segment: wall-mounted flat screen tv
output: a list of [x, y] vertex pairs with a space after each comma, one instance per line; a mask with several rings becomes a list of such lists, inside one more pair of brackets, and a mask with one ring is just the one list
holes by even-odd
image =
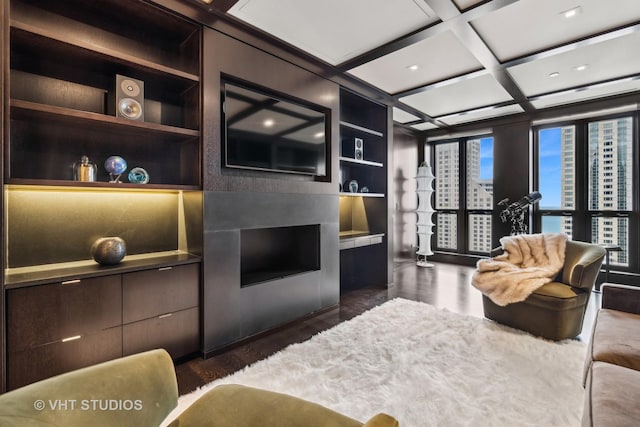
[[271, 93], [265, 90], [223, 81], [223, 119], [224, 163], [226, 167], [320, 176], [326, 176], [328, 110]]

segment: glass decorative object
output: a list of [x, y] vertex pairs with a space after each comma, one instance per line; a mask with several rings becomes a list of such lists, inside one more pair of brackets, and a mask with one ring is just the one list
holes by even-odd
[[433, 183], [435, 179], [430, 166], [425, 161], [419, 166], [416, 178], [417, 184], [418, 207], [416, 211], [417, 217], [418, 248], [416, 253], [417, 257], [416, 264], [421, 267], [433, 267], [433, 264], [427, 262], [427, 257], [433, 255], [431, 248], [431, 238], [433, 234], [433, 225], [432, 216], [435, 212], [431, 205], [431, 201], [433, 192]]
[[110, 176], [110, 183], [120, 183], [120, 177], [123, 172], [127, 169], [127, 162], [122, 157], [118, 156], [109, 156], [105, 161], [104, 166]]
[[95, 163], [89, 161], [89, 156], [83, 155], [79, 162], [75, 162], [73, 166], [74, 180], [78, 181], [87, 182], [92, 182], [96, 180], [97, 172], [97, 167]]
[[359, 186], [357, 181], [355, 180], [351, 180], [349, 183], [349, 191], [352, 193], [357, 193], [358, 191]]
[[139, 184], [147, 184], [150, 179], [148, 172], [144, 169], [140, 167], [135, 167], [129, 172], [128, 177], [130, 183]]

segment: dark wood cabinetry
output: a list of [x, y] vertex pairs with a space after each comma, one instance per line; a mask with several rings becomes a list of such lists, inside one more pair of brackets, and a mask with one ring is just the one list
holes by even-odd
[[[190, 188], [200, 186], [200, 45], [201, 32], [199, 26], [140, 1], [117, 2], [104, 0], [88, 2], [79, 1], [43, 2], [28, 0], [10, 0], [10, 134], [5, 174], [7, 183], [47, 184], [68, 185], [73, 179], [72, 166], [83, 154], [98, 164], [98, 182], [107, 183], [108, 175], [102, 166], [106, 158], [115, 154], [122, 156], [131, 168], [137, 166], [146, 169], [151, 178], [149, 188], [174, 186]], [[115, 116], [116, 74], [144, 81], [144, 122]], [[75, 185], [97, 185], [83, 183], [71, 182]]]
[[166, 267], [123, 275], [123, 354], [127, 355], [153, 348], [166, 348], [174, 359], [199, 351], [200, 338], [199, 329], [199, 264], [193, 264], [179, 267]]
[[[2, 0], [3, 46], [3, 197], [15, 203], [3, 203], [3, 279], [2, 305], [6, 343], [1, 356], [6, 360], [0, 381], [0, 391], [13, 388], [60, 373], [154, 347], [166, 347], [175, 358], [200, 350], [199, 306], [201, 225], [202, 154], [201, 141], [201, 68], [202, 26], [146, 0], [43, 1], [37, 0]], [[116, 113], [116, 95], [120, 89], [115, 75], [141, 81], [143, 88], [138, 98], [144, 113], [141, 120], [131, 120]], [[121, 236], [127, 243], [127, 256], [119, 266], [100, 266], [91, 260], [89, 248], [96, 237]], [[86, 155], [98, 167], [95, 182], [75, 181], [73, 165]], [[112, 182], [103, 162], [112, 155], [122, 156], [128, 165], [118, 184]], [[151, 177], [148, 184], [129, 183], [128, 174], [134, 167], [144, 168]]]
[[13, 389], [47, 377], [122, 356], [155, 348], [166, 348], [175, 359], [198, 351], [200, 342], [199, 315], [199, 303], [200, 263], [196, 263], [134, 272], [79, 279], [7, 289], [7, 389]]
[[344, 291], [367, 286], [388, 284], [388, 179], [387, 175], [388, 153], [388, 131], [389, 127], [388, 108], [343, 89], [341, 93], [340, 106], [340, 179], [341, 183], [340, 206], [341, 290]]

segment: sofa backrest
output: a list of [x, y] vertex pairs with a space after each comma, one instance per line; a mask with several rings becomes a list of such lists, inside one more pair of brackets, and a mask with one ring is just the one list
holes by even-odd
[[61, 426], [68, 427], [107, 426], [130, 427], [157, 427], [177, 404], [178, 391], [173, 362], [166, 350], [154, 350], [110, 361], [49, 378], [0, 395], [0, 426], [7, 427]]

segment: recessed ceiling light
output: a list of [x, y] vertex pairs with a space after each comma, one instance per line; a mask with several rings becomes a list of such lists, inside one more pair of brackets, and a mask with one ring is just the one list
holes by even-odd
[[325, 132], [316, 132], [318, 133], [314, 134], [314, 138], [318, 139], [323, 138], [325, 134], [323, 133]]
[[411, 65], [406, 67], [406, 68], [412, 71], [415, 71], [419, 69], [420, 68], [419, 65], [415, 64]]
[[561, 74], [558, 72], [552, 72], [547, 75], [551, 78], [554, 78], [559, 76]]
[[567, 19], [569, 19], [575, 17], [580, 14], [582, 10], [581, 6], [578, 6], [567, 10], [560, 13], [560, 15]]
[[273, 119], [266, 119], [265, 121], [264, 119], [263, 126], [266, 127], [270, 127], [274, 126], [275, 123]]
[[202, 2], [208, 4], [212, 3], [212, 0], [201, 0]]
[[580, 64], [582, 65], [575, 66], [573, 69], [576, 71], [583, 71], [587, 69], [588, 68], [588, 64]]

